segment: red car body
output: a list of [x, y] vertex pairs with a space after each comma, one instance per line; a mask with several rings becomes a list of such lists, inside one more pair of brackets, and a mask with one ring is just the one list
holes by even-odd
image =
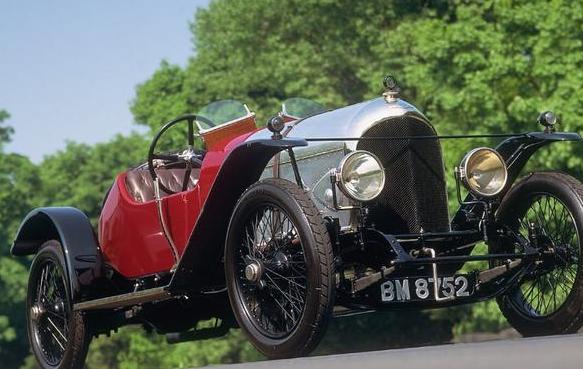
[[[125, 183], [127, 171], [118, 175], [104, 205], [100, 218], [98, 239], [105, 262], [126, 278], [136, 278], [170, 271], [175, 262], [167, 241], [161, 230], [157, 216], [155, 200], [144, 202], [136, 202], [129, 193]], [[207, 151], [202, 164], [199, 180], [192, 189], [164, 197], [162, 206], [166, 214], [172, 214], [169, 227], [180, 257], [186, 248], [193, 229], [204, 206], [221, 166], [231, 151], [257, 129], [250, 129], [249, 120], [255, 125], [255, 120], [252, 115], [230, 125], [244, 128], [221, 133], [220, 139], [207, 146]]]

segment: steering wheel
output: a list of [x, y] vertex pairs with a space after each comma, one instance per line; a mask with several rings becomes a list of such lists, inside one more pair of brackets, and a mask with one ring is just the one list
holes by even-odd
[[[202, 163], [200, 156], [194, 149], [194, 143], [195, 137], [201, 136], [195, 132], [194, 128], [195, 122], [197, 125], [197, 129], [200, 130], [199, 121], [211, 127], [216, 125], [211, 121], [205, 117], [194, 115], [184, 115], [165, 124], [155, 136], [150, 146], [148, 154], [148, 169], [154, 183], [158, 177], [155, 170], [154, 159], [176, 163], [184, 163], [186, 169], [182, 183], [182, 191], [187, 191], [191, 173], [193, 168], [199, 168]], [[164, 154], [156, 153], [155, 149], [160, 138], [168, 129], [182, 122], [188, 122], [188, 127], [187, 138], [188, 144], [186, 149], [180, 153], [174, 154]], [[174, 194], [178, 192], [169, 189], [160, 182], [158, 187], [168, 194]]]

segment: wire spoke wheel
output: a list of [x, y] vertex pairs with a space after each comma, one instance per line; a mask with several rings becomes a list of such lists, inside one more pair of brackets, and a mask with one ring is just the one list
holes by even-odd
[[[514, 328], [524, 336], [537, 336], [570, 333], [576, 333], [583, 325], [583, 267], [581, 258], [583, 233], [583, 184], [567, 174], [555, 172], [538, 172], [530, 174], [513, 186], [503, 199], [496, 215], [498, 221], [512, 228], [526, 242], [539, 252], [536, 258], [523, 266], [528, 268], [519, 284], [497, 299], [499, 308], [510, 324]], [[517, 242], [495, 242], [489, 245], [493, 251], [512, 252], [516, 251], [524, 252]]]
[[242, 242], [237, 260], [238, 272], [237, 279], [238, 285], [244, 300], [245, 309], [258, 329], [268, 336], [278, 338], [288, 335], [293, 331], [299, 322], [305, 307], [308, 284], [306, 272], [306, 262], [303, 248], [296, 227], [285, 212], [279, 207], [270, 204], [258, 207], [249, 217], [244, 228], [244, 234], [241, 238]]
[[62, 269], [52, 259], [45, 259], [40, 266], [40, 272], [36, 281], [36, 287], [30, 311], [33, 333], [33, 338], [36, 344], [40, 349], [46, 361], [50, 365], [55, 366], [59, 364], [63, 358], [68, 345], [69, 327], [69, 323], [71, 311], [67, 299], [65, 281]]
[[322, 338], [331, 314], [334, 298], [334, 266], [332, 246], [322, 217], [306, 191], [296, 184], [283, 179], [274, 179], [258, 181], [248, 188], [239, 199], [231, 217], [225, 248], [225, 275], [230, 304], [238, 324], [255, 348], [271, 359], [297, 357], [311, 352]]
[[565, 302], [573, 289], [579, 270], [580, 251], [577, 227], [573, 216], [563, 202], [551, 194], [547, 193], [536, 194], [524, 215], [519, 218], [519, 231], [526, 239], [534, 232], [534, 236], [545, 254], [540, 266], [526, 278], [514, 295], [515, 301], [523, 312], [533, 317], [544, 317], [555, 313]]
[[81, 313], [73, 310], [71, 295], [64, 253], [60, 242], [52, 239], [42, 244], [31, 264], [26, 303], [27, 329], [32, 351], [40, 369], [82, 369], [92, 336], [87, 326], [85, 316]]

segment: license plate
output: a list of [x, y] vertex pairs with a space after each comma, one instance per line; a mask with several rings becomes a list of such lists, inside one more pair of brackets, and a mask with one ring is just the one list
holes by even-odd
[[[382, 302], [398, 302], [435, 300], [434, 293], [434, 278], [430, 277], [413, 277], [409, 278], [399, 278], [387, 280], [380, 285]], [[438, 277], [438, 292], [440, 298], [462, 298], [472, 296], [474, 288], [473, 279], [470, 275], [453, 275], [455, 276]]]

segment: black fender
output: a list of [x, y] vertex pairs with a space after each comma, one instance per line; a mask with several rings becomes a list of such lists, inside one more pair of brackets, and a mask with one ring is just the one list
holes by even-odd
[[508, 174], [508, 180], [506, 185], [500, 196], [503, 197], [514, 183], [527, 162], [533, 154], [541, 148], [555, 142], [581, 141], [582, 137], [578, 133], [570, 132], [532, 132], [519, 136], [509, 138], [503, 141], [495, 148], [505, 161], [507, 166]]
[[71, 292], [72, 300], [77, 301], [84, 297], [91, 295], [90, 287], [95, 280], [101, 276], [101, 255], [92, 225], [86, 215], [78, 209], [70, 207], [46, 207], [32, 210], [23, 220], [18, 230], [11, 248], [12, 255], [17, 256], [34, 255], [43, 243], [52, 239], [57, 240], [61, 243], [65, 257], [66, 269]]
[[248, 141], [240, 144], [232, 150], [222, 165], [207, 198], [192, 232], [185, 250], [170, 283], [170, 289], [174, 291], [199, 289], [221, 283], [224, 276], [221, 260], [223, 254], [228, 225], [232, 213], [237, 201], [245, 190], [259, 179], [270, 159], [279, 152], [296, 147], [308, 145], [307, 141], [303, 139], [284, 138], [286, 139], [260, 139]]
[[[499, 200], [505, 196], [516, 181], [522, 170], [532, 155], [541, 148], [555, 142], [581, 141], [583, 139], [578, 133], [570, 132], [531, 132], [511, 137], [501, 142], [495, 149], [502, 157], [507, 164], [508, 178], [505, 187], [498, 196]], [[475, 218], [480, 219], [484, 208], [480, 205], [471, 204], [460, 206], [452, 221], [452, 229], [462, 229], [466, 228], [466, 213], [475, 213]], [[481, 200], [474, 195], [469, 194], [464, 201]]]

